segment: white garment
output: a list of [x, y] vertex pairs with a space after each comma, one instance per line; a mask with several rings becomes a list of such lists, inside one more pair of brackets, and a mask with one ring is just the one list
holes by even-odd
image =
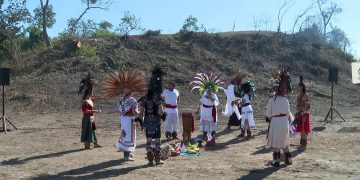
[[135, 126], [134, 117], [132, 116], [120, 116], [120, 126], [121, 124], [120, 132], [121, 134], [118, 142], [117, 143], [117, 147], [120, 151], [121, 150], [128, 152], [131, 152], [135, 151], [136, 143], [136, 130]]
[[165, 131], [168, 132], [178, 132], [179, 120], [178, 113], [167, 113], [166, 120]]
[[[213, 106], [215, 106], [215, 108], [219, 105], [219, 101], [217, 95], [213, 93], [212, 96], [214, 98], [214, 102], [210, 101], [211, 100], [206, 97], [208, 95], [204, 94], [200, 100], [200, 131], [203, 132], [209, 132], [216, 131], [217, 129], [217, 113], [215, 117], [215, 121], [214, 123], [214, 118], [212, 114], [213, 110]], [[207, 106], [212, 106], [208, 108], [206, 107], [204, 107], [204, 105]]]
[[226, 116], [230, 116], [235, 112], [236, 115], [239, 121], [242, 117], [237, 106], [236, 105], [232, 105], [232, 101], [233, 102], [237, 100], [240, 100], [240, 98], [238, 98], [235, 96], [234, 89], [234, 85], [230, 84], [232, 85], [229, 85], [226, 92], [227, 100], [224, 111], [221, 113]]
[[[271, 97], [268, 103], [265, 115], [269, 118], [271, 118], [270, 129], [269, 127], [268, 138], [268, 146], [274, 148], [285, 148], [290, 146], [289, 129], [289, 118], [291, 113], [288, 99], [285, 97], [280, 96]], [[287, 116], [277, 117], [273, 117], [275, 116], [280, 115], [283, 114]]]
[[244, 94], [242, 99], [242, 103], [243, 105], [248, 104], [247, 106], [243, 106], [242, 109], [242, 113], [241, 128], [245, 129], [245, 121], [248, 120], [249, 126], [251, 129], [255, 129], [255, 122], [254, 118], [253, 111], [251, 104], [251, 102], [250, 98], [248, 94]]
[[[178, 104], [179, 91], [175, 89], [173, 91], [169, 90], [166, 90], [162, 92], [161, 96], [164, 97], [165, 101], [165, 104], [168, 104], [173, 106], [177, 106]], [[168, 113], [178, 113], [178, 108], [165, 108], [165, 112]]]

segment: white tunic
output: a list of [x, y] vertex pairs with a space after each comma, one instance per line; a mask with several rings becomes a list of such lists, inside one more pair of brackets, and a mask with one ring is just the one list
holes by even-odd
[[[290, 143], [289, 130], [289, 119], [291, 116], [290, 108], [288, 99], [286, 97], [280, 96], [276, 96], [271, 98], [268, 102], [266, 111], [265, 115], [269, 118], [271, 118], [271, 121], [268, 134], [268, 146], [274, 148], [284, 148], [289, 147]], [[281, 116], [279, 117], [273, 117], [275, 116]]]
[[[200, 100], [200, 131], [205, 132], [209, 132], [216, 131], [217, 129], [217, 113], [214, 121], [213, 112], [213, 106], [215, 106], [215, 108], [219, 105], [219, 101], [217, 95], [213, 93], [212, 96], [214, 98], [214, 102], [210, 101], [211, 100], [206, 97], [206, 94], [202, 96], [202, 97]], [[204, 107], [204, 105], [206, 106], [208, 107]]]
[[[168, 104], [173, 106], [177, 106], [178, 104], [179, 91], [175, 89], [173, 91], [167, 90], [163, 91], [161, 95], [165, 100], [165, 104]], [[178, 108], [165, 108], [165, 112], [168, 113], [178, 113]]]

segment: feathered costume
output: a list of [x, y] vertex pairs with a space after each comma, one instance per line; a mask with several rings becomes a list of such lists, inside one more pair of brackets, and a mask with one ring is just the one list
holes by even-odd
[[78, 92], [78, 95], [82, 94], [82, 106], [83, 116], [82, 121], [81, 142], [85, 142], [85, 148], [88, 149], [90, 148], [90, 143], [97, 143], [97, 139], [95, 131], [96, 129], [95, 119], [94, 114], [92, 111], [94, 108], [94, 103], [95, 99], [92, 97], [93, 87], [95, 83], [93, 77], [90, 72], [89, 72], [84, 79], [81, 80], [80, 85]]
[[[225, 84], [221, 79], [220, 81], [220, 77], [213, 74], [201, 73], [197, 73], [194, 79], [190, 84], [195, 86], [191, 90], [197, 90], [202, 96], [200, 100], [200, 131], [204, 133], [207, 137], [207, 146], [211, 146], [215, 145], [215, 138], [214, 138], [217, 127], [218, 120], [217, 115], [217, 108], [216, 108], [219, 104], [219, 100], [216, 94], [219, 90], [223, 90], [225, 93], [225, 89], [221, 86]], [[212, 94], [208, 96], [208, 90], [210, 87], [212, 90]]]
[[[273, 87], [274, 93], [275, 95], [268, 101], [265, 116], [266, 114], [266, 120], [270, 121], [268, 133], [268, 141], [267, 145], [274, 149], [273, 160], [274, 158], [274, 166], [280, 166], [280, 152], [276, 152], [275, 149], [279, 149], [288, 148], [290, 145], [290, 134], [293, 129], [289, 127], [293, 118], [290, 109], [289, 102], [287, 98], [281, 94], [286, 92], [291, 93], [291, 80], [289, 72], [285, 69], [284, 69], [280, 71], [273, 72], [271, 81], [276, 83]], [[291, 164], [291, 155], [288, 151], [285, 155], [285, 164]], [[285, 82], [286, 90], [281, 88], [281, 85]]]
[[147, 86], [144, 76], [138, 72], [135, 71], [131, 72], [116, 72], [109, 74], [107, 79], [104, 82], [105, 93], [107, 98], [111, 98], [120, 96], [118, 103], [118, 110], [120, 114], [119, 120], [120, 122], [120, 137], [117, 143], [117, 149], [124, 151], [124, 158], [127, 160], [132, 160], [129, 153], [135, 151], [136, 143], [136, 134], [135, 117], [138, 112], [138, 104], [136, 99], [131, 95], [136, 94], [140, 94], [146, 92]]
[[[160, 147], [161, 129], [161, 119], [165, 120], [166, 116], [166, 113], [162, 116], [159, 115], [159, 109], [164, 101], [161, 98], [161, 94], [163, 90], [163, 85], [164, 79], [166, 72], [161, 64], [157, 64], [152, 70], [147, 92], [145, 96], [141, 98], [140, 105], [144, 110], [144, 119], [145, 133], [148, 140], [146, 145], [147, 153], [147, 157], [149, 161], [149, 164], [153, 164], [154, 157], [156, 165], [161, 163], [161, 151]], [[155, 139], [155, 147], [151, 147], [152, 139]]]
[[296, 131], [300, 133], [301, 135], [300, 145], [301, 145], [303, 149], [306, 149], [307, 143], [307, 136], [310, 132], [311, 127], [310, 126], [310, 114], [309, 110], [310, 106], [309, 97], [308, 93], [306, 91], [306, 87], [303, 81], [303, 77], [301, 75], [300, 77], [300, 81], [298, 85], [298, 86], [302, 88], [302, 92], [298, 95], [297, 100], [297, 112], [295, 116], [296, 117], [294, 123], [295, 125], [296, 123]]
[[[246, 129], [246, 125], [245, 121], [248, 121], [250, 130], [255, 128], [255, 122], [254, 118], [252, 104], [251, 106], [252, 97], [255, 96], [255, 84], [250, 80], [245, 80], [242, 84], [242, 89], [244, 92], [244, 94], [242, 96], [242, 114], [241, 127], [244, 131]], [[251, 132], [248, 128], [248, 136], [251, 137]]]

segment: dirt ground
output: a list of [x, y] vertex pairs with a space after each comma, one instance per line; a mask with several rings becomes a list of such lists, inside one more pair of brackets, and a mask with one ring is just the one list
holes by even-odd
[[[98, 114], [97, 118], [98, 128], [97, 133], [99, 142], [105, 147], [99, 149], [83, 150], [83, 145], [80, 141], [81, 112], [53, 113], [26, 116], [16, 115], [10, 118], [18, 125], [19, 130], [0, 135], [0, 179], [147, 179], [278, 179], [360, 179], [360, 107], [339, 107], [339, 111], [347, 121], [343, 123], [337, 115], [332, 123], [325, 124], [322, 122], [327, 109], [323, 108], [312, 114], [312, 129], [307, 150], [303, 152], [297, 150], [299, 143], [298, 137], [293, 139], [291, 149], [293, 156], [293, 165], [276, 168], [270, 166], [272, 155], [271, 150], [266, 147], [266, 130], [267, 126], [260, 112], [256, 115], [258, 129], [253, 131], [253, 139], [237, 138], [239, 131], [235, 126], [230, 130], [223, 130], [226, 126], [227, 120], [223, 116], [220, 121], [221, 125], [217, 135], [217, 146], [212, 148], [202, 148], [200, 157], [187, 157], [177, 156], [166, 160], [164, 165], [149, 167], [145, 158], [145, 134], [138, 131], [137, 135], [138, 139], [135, 155], [136, 161], [128, 162], [121, 160], [123, 154], [117, 151], [115, 145], [119, 136], [117, 114], [113, 112]], [[196, 131], [192, 137], [196, 137], [200, 133]]]

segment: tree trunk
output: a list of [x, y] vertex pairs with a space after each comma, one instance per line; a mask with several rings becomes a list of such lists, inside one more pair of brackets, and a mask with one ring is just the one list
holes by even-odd
[[46, 0], [45, 6], [42, 1], [43, 0], [40, 0], [42, 11], [42, 30], [43, 30], [42, 32], [44, 41], [47, 47], [51, 46], [50, 45], [50, 42], [47, 31], [47, 14], [48, 4], [49, 0]]

